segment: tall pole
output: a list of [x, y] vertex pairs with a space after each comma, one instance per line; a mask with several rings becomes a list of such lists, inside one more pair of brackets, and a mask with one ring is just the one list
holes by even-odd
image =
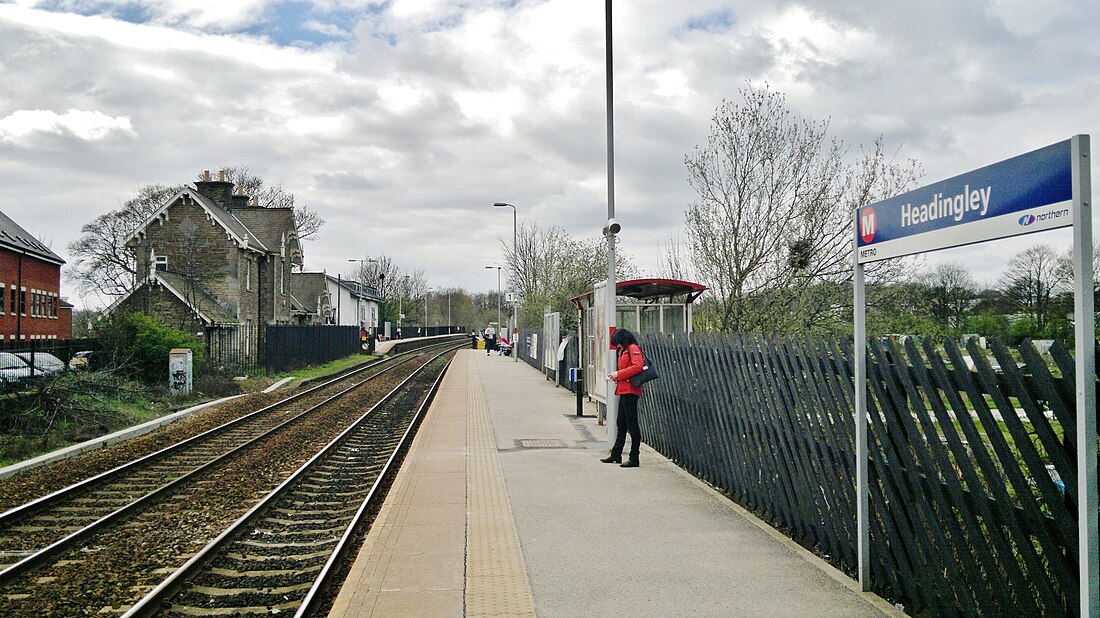
[[[516, 207], [510, 203], [496, 202], [493, 207], [511, 207], [513, 211], [513, 234], [512, 257], [512, 265], [513, 273], [518, 276], [519, 269], [518, 264], [517, 235], [517, 214]], [[518, 330], [517, 307], [516, 299], [513, 297], [513, 313], [512, 326], [513, 330], [509, 334], [510, 341], [512, 341], [514, 362], [518, 362], [518, 353], [515, 352], [515, 335]]]
[[[617, 237], [610, 225], [615, 216], [614, 155], [613, 90], [612, 0], [605, 0], [605, 49], [606, 83], [607, 151], [607, 213], [608, 223], [605, 234], [607, 240], [608, 272], [606, 295], [606, 307], [607, 337], [612, 333], [616, 326], [616, 294], [617, 290], [615, 246]], [[617, 402], [615, 398], [615, 382], [606, 378], [606, 402], [608, 425], [608, 441], [613, 440], [617, 430]], [[608, 373], [616, 370], [616, 353], [609, 340], [608, 361]]]
[[493, 266], [489, 265], [484, 267], [487, 269], [497, 269], [497, 295], [498, 315], [498, 319], [497, 321], [498, 329], [501, 325], [501, 307], [500, 284], [500, 273], [502, 267], [498, 266]]

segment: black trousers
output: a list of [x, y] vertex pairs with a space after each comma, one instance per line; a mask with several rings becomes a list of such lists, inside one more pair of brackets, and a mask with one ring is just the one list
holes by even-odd
[[638, 395], [624, 394], [619, 396], [616, 440], [611, 452], [611, 457], [620, 457], [624, 448], [627, 432], [631, 439], [631, 446], [629, 454], [629, 460], [638, 460], [640, 447], [640, 430], [638, 422]]

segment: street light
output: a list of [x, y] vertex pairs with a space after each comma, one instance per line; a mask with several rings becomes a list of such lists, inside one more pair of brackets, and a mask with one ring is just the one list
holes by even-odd
[[500, 292], [500, 272], [502, 267], [498, 266], [485, 266], [486, 269], [497, 269], [497, 288], [498, 322], [497, 320], [498, 327], [500, 326], [501, 314], [500, 299], [501, 301]]
[[[510, 207], [513, 211], [513, 235], [512, 258], [512, 268], [514, 275], [518, 276], [519, 269], [518, 264], [517, 237], [517, 211], [515, 206], [509, 203], [501, 202], [497, 202], [492, 205], [499, 208]], [[518, 331], [518, 321], [516, 318], [516, 305], [513, 305], [513, 318], [514, 326]], [[518, 363], [518, 353], [516, 353], [515, 343], [512, 341], [514, 361]], [[510, 340], [515, 340], [515, 332], [509, 332]], [[515, 303], [515, 298], [512, 302]]]
[[428, 313], [428, 306], [429, 296], [430, 292], [435, 289], [430, 287], [426, 289], [424, 299], [424, 335], [427, 336], [427, 330], [429, 322]]

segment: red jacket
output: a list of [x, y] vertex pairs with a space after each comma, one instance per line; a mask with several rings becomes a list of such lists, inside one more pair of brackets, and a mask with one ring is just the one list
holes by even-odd
[[616, 376], [616, 382], [615, 395], [627, 394], [642, 395], [642, 387], [632, 385], [628, 379], [644, 370], [644, 356], [638, 345], [632, 344], [625, 351], [619, 353], [617, 361], [618, 369]]

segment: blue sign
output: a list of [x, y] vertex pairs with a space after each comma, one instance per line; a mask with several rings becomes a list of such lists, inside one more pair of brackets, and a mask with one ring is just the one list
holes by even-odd
[[1058, 228], [1072, 226], [1072, 175], [1071, 140], [1058, 143], [878, 202], [857, 210], [857, 261], [862, 263]]

